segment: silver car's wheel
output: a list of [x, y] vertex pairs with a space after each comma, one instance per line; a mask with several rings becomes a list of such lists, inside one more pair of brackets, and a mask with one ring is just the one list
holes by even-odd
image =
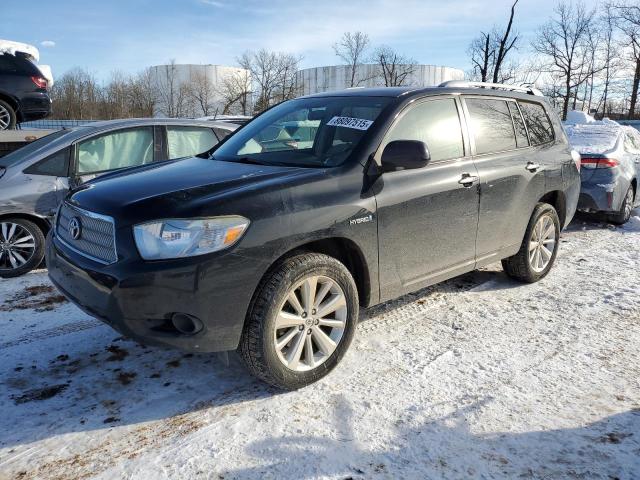
[[347, 318], [347, 304], [344, 292], [338, 284], [328, 277], [312, 275], [306, 278], [291, 289], [279, 310], [274, 329], [274, 345], [279, 359], [287, 368], [299, 372], [314, 369], [326, 361], [335, 351], [343, 336]]
[[0, 225], [0, 268], [13, 269], [17, 269], [24, 266], [34, 256], [36, 249], [35, 237], [25, 228], [17, 223], [7, 222], [2, 222]]
[[556, 227], [552, 217], [548, 213], [539, 218], [533, 229], [529, 243], [529, 262], [532, 270], [537, 273], [544, 271], [552, 259], [555, 248], [556, 240]]

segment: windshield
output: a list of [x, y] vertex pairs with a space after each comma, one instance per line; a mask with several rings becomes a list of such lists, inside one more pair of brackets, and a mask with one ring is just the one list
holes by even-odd
[[389, 102], [391, 98], [379, 97], [320, 97], [318, 98], [303, 98], [285, 102], [266, 112], [240, 130], [214, 152], [212, 158], [218, 160], [276, 165], [320, 167], [340, 166], [359, 143], [383, 109]]
[[37, 153], [42, 148], [47, 146], [54, 140], [70, 132], [70, 130], [60, 130], [35, 140], [16, 150], [0, 158], [0, 166], [4, 167], [8, 167], [17, 163], [25, 159], [32, 154]]

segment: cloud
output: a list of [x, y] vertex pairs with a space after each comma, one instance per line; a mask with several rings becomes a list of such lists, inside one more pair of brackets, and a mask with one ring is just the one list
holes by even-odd
[[56, 43], [54, 41], [50, 40], [45, 40], [41, 42], [40, 43], [40, 44], [42, 47], [49, 48], [55, 47]]
[[200, 3], [216, 7], [224, 7], [224, 5], [222, 2], [214, 0], [200, 0]]

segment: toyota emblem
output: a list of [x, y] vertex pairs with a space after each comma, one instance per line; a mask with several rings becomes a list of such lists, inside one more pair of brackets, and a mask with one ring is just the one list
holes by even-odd
[[69, 233], [74, 240], [79, 240], [81, 236], [81, 223], [79, 218], [78, 217], [74, 217], [69, 221], [68, 228]]

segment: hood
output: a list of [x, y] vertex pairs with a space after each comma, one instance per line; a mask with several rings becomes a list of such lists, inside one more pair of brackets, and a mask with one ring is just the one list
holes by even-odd
[[221, 200], [232, 195], [279, 184], [294, 177], [317, 175], [323, 170], [309, 168], [253, 165], [205, 159], [195, 157], [150, 165], [104, 176], [85, 185], [69, 194], [67, 201], [81, 208], [116, 218], [127, 218], [132, 222], [150, 219], [185, 216], [206, 215], [212, 201], [216, 199]]

